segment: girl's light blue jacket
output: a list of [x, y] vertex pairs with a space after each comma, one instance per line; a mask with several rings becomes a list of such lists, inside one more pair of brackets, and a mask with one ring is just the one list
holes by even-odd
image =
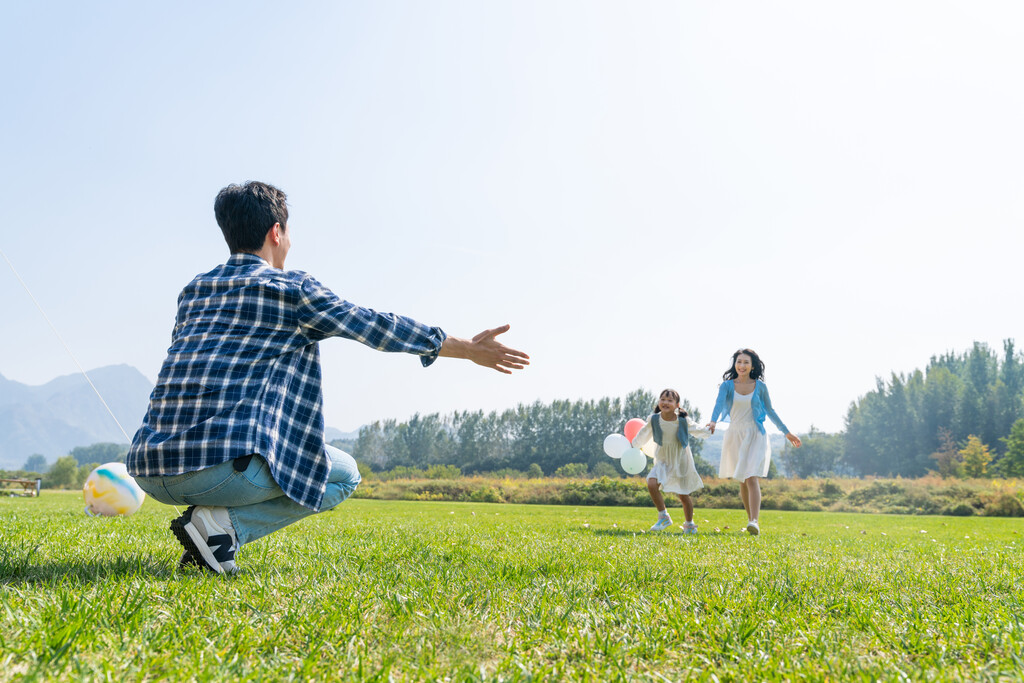
[[[770, 418], [774, 425], [784, 434], [788, 434], [789, 430], [781, 420], [772, 406], [767, 387], [761, 380], [755, 380], [755, 390], [751, 402], [751, 406], [754, 419], [759, 431], [763, 434], [765, 433], [764, 422], [766, 417]], [[711, 418], [711, 422], [728, 421], [734, 398], [735, 388], [733, 380], [726, 380], [720, 386], [716, 403]]]

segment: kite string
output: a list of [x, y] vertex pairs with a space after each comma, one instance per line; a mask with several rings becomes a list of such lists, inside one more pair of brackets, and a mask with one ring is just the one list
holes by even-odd
[[61, 336], [29, 288], [5, 253], [0, 248], [0, 253], [39, 311], [51, 329], [63, 346], [99, 399], [124, 436], [128, 443], [132, 443], [132, 439], [127, 433], [118, 420], [111, 409], [102, 396], [99, 391], [73, 353], [68, 345]]

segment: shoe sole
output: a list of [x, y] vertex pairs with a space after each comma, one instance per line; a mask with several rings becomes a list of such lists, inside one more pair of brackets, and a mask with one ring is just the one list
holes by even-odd
[[757, 526], [749, 525], [745, 528], [748, 534], [755, 536], [759, 535], [759, 529]]
[[180, 517], [171, 521], [170, 528], [181, 545], [192, 554], [193, 559], [202, 563], [206, 569], [219, 574], [223, 574], [224, 570], [214, 556], [212, 551], [203, 539], [197, 528], [191, 522], [183, 523]]
[[187, 550], [183, 552], [177, 566], [179, 570], [194, 566], [206, 569], [202, 561], [196, 559], [194, 555], [189, 551]]

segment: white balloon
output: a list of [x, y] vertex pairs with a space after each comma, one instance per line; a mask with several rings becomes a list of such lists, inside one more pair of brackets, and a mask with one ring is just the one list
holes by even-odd
[[624, 435], [616, 433], [610, 435], [605, 438], [603, 445], [604, 452], [610, 457], [616, 459], [620, 458], [630, 447], [630, 442]]
[[647, 456], [638, 448], [629, 448], [621, 457], [620, 462], [624, 471], [630, 474], [640, 474], [647, 466]]

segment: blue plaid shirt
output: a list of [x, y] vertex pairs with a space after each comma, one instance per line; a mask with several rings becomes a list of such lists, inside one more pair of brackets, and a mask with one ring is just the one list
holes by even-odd
[[409, 318], [359, 307], [343, 300], [305, 272], [278, 270], [252, 254], [233, 254], [226, 264], [196, 278], [180, 293], [172, 342], [151, 396], [149, 408], [127, 456], [127, 468], [133, 476], [167, 476], [208, 468], [251, 453], [266, 458], [274, 478], [289, 498], [313, 510], [320, 510], [330, 466], [324, 450], [320, 357], [317, 341], [331, 337], [346, 337], [382, 351], [418, 354], [426, 367], [436, 359], [446, 335], [440, 328], [423, 325]]

